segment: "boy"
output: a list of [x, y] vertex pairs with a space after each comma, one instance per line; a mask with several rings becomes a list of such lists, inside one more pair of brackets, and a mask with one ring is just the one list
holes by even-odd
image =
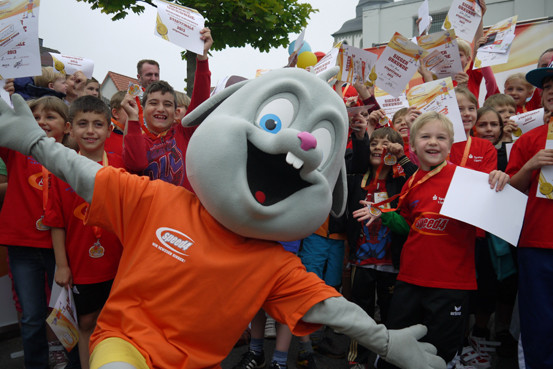
[[[417, 322], [425, 322], [429, 328], [426, 340], [437, 347], [439, 355], [447, 362], [452, 360], [463, 341], [468, 299], [468, 291], [476, 289], [476, 281], [474, 257], [475, 227], [460, 221], [443, 216], [439, 214], [456, 166], [446, 160], [453, 142], [453, 125], [447, 117], [435, 112], [429, 112], [420, 116], [411, 127], [410, 144], [419, 158], [420, 168], [403, 187], [399, 207], [401, 212], [370, 213], [371, 202], [360, 201], [367, 206], [354, 212], [353, 216], [360, 221], [368, 220], [367, 227], [382, 215], [382, 223], [395, 232], [409, 235], [401, 253], [401, 264], [389, 312], [387, 326], [393, 328], [408, 326]], [[489, 176], [490, 185], [500, 191], [508, 181], [508, 175], [494, 170]], [[393, 368], [391, 364], [381, 363], [378, 368]]]
[[[172, 87], [166, 82], [157, 80], [149, 83], [142, 97], [143, 117], [145, 128], [144, 134], [140, 126], [139, 106], [133, 96], [127, 95], [121, 104], [128, 116], [127, 131], [124, 138], [123, 158], [126, 169], [134, 173], [148, 176], [152, 179], [159, 179], [192, 190], [186, 174], [185, 165], [185, 156], [189, 141], [196, 127], [184, 127], [180, 124], [173, 124], [179, 112], [176, 94]], [[207, 54], [213, 42], [209, 29], [204, 28], [202, 36], [204, 43], [204, 55], [197, 55], [197, 62], [192, 99], [187, 113], [210, 97], [210, 74]]]
[[42, 75], [34, 77], [35, 84], [36, 86], [51, 89], [61, 94], [65, 95], [67, 88], [65, 75], [57, 71], [55, 71], [53, 67], [42, 67]]
[[[522, 343], [527, 368], [546, 368], [553, 367], [553, 351], [549, 348], [553, 347], [553, 290], [551, 286], [553, 282], [553, 241], [549, 227], [553, 206], [551, 199], [537, 197], [537, 190], [546, 195], [550, 191], [540, 180], [540, 169], [550, 169], [553, 164], [553, 149], [546, 149], [546, 144], [553, 136], [553, 123], [550, 119], [548, 124], [536, 128], [524, 134], [514, 143], [506, 172], [511, 176], [511, 184], [520, 191], [528, 193], [528, 202], [523, 226], [518, 246], [519, 274], [519, 305]], [[553, 62], [548, 67], [532, 70], [525, 77], [534, 86], [543, 89], [542, 98], [545, 110], [553, 111]]]
[[[98, 227], [84, 226], [88, 204], [72, 190], [70, 186], [56, 177], [52, 177], [48, 201], [45, 213], [44, 224], [50, 227], [57, 268], [54, 276], [56, 283], [63, 287], [68, 287], [73, 289], [78, 318], [79, 332], [78, 350], [82, 368], [87, 369], [89, 360], [88, 343], [96, 324], [96, 320], [108, 297], [117, 269], [122, 250], [121, 244], [115, 235]], [[72, 103], [69, 112], [69, 119], [71, 123], [71, 135], [78, 145], [80, 155], [106, 166], [122, 167], [122, 161], [118, 156], [105, 154], [104, 147], [105, 140], [110, 135], [109, 108], [98, 98], [91, 96], [83, 96]]]
[[516, 104], [516, 113], [519, 114], [536, 109], [536, 107], [530, 106], [527, 105], [527, 101], [531, 98], [534, 92], [534, 87], [526, 79], [524, 73], [516, 73], [509, 76], [506, 80], [504, 86], [505, 93], [513, 98]]

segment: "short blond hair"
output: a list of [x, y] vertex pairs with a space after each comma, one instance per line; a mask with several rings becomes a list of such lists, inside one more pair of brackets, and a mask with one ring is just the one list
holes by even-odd
[[454, 132], [453, 125], [451, 121], [448, 117], [443, 114], [437, 112], [431, 111], [421, 115], [415, 120], [411, 126], [410, 133], [410, 146], [414, 148], [415, 144], [415, 138], [418, 132], [423, 126], [432, 121], [437, 121], [441, 122], [443, 127], [447, 132], [449, 136], [450, 146], [453, 144], [454, 136]]
[[179, 91], [175, 91], [177, 104], [177, 107], [179, 107], [183, 106], [187, 108], [189, 107], [191, 99], [184, 93]]
[[36, 86], [41, 87], [48, 88], [49, 83], [54, 83], [56, 80], [61, 79], [66, 79], [65, 75], [57, 71], [52, 67], [42, 67], [42, 74], [34, 77], [34, 82]]
[[467, 58], [472, 58], [472, 49], [470, 44], [466, 41], [462, 39], [458, 38], [457, 37], [457, 42], [459, 51], [464, 53]]
[[516, 73], [511, 75], [505, 80], [504, 87], [508, 86], [507, 85], [507, 84], [515, 80], [521, 80], [528, 90], [533, 90], [534, 88], [534, 86], [527, 81], [524, 73]]

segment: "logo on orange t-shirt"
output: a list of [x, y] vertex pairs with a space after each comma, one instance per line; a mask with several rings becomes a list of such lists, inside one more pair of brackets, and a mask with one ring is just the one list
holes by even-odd
[[194, 244], [193, 240], [185, 234], [181, 232], [171, 228], [165, 227], [161, 227], [156, 230], [156, 235], [158, 239], [163, 246], [153, 243], [153, 246], [166, 253], [178, 260], [182, 262], [186, 261], [181, 256], [189, 256], [184, 252], [187, 250]]

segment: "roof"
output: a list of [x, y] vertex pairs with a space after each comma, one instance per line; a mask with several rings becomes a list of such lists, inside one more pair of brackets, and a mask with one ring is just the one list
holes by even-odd
[[109, 77], [112, 80], [118, 91], [125, 91], [128, 89], [129, 83], [130, 82], [137, 84], [139, 84], [139, 83], [138, 79], [130, 77], [117, 73], [110, 71], [108, 71], [104, 80], [102, 83], [103, 86]]
[[345, 22], [339, 30], [332, 34], [333, 37], [336, 37], [337, 35], [349, 33], [354, 32], [362, 32], [362, 18], [355, 18], [349, 20]]

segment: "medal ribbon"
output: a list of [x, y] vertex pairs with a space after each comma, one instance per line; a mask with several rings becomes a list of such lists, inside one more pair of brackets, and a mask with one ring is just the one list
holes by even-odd
[[470, 149], [472, 142], [471, 136], [468, 136], [468, 137], [464, 151], [461, 162], [458, 166], [465, 167], [466, 163], [467, 162]]
[[[102, 236], [102, 230], [100, 227], [94, 226], [92, 228], [95, 236], [97, 239], [98, 241]], [[107, 167], [109, 164], [107, 154], [104, 150], [103, 154], [103, 158], [102, 163], [103, 167]], [[84, 223], [84, 218], [83, 220], [83, 225]], [[90, 204], [87, 205], [90, 206]]]
[[379, 208], [381, 206], [391, 202], [399, 197], [398, 205], [396, 208], [386, 209], [379, 209], [383, 212], [387, 212], [396, 211], [401, 205], [404, 199], [411, 190], [425, 182], [429, 179], [437, 174], [447, 165], [447, 161], [445, 161], [431, 171], [426, 174], [418, 181], [413, 185], [413, 182], [418, 172], [418, 170], [412, 175], [408, 182], [408, 186], [406, 190], [378, 203], [371, 205], [371, 207]]
[[43, 183], [42, 186], [43, 208], [43, 212], [47, 211], [46, 210], [47, 205], [49, 196], [49, 172], [43, 165], [42, 167], [42, 174], [43, 180], [42, 178]]
[[381, 155], [381, 162], [378, 167], [374, 177], [370, 184], [367, 187], [367, 181], [368, 181], [371, 170], [370, 168], [365, 174], [362, 180], [361, 186], [364, 190], [368, 191], [371, 190], [376, 187], [380, 174], [385, 164], [384, 163], [384, 155], [385, 157], [387, 151], [385, 147]]
[[111, 120], [112, 124], [116, 127], [122, 132], [124, 132], [124, 124], [121, 123], [113, 118], [111, 118]]

